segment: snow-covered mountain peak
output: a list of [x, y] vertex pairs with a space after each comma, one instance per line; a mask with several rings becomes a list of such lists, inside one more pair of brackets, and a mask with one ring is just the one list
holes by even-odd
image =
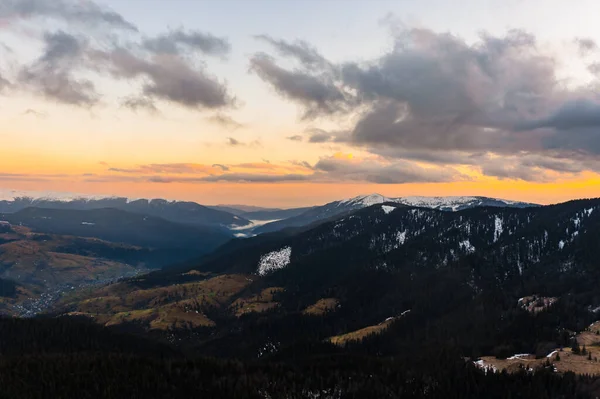
[[339, 201], [336, 203], [337, 207], [346, 207], [354, 209], [364, 207], [390, 202], [401, 204], [409, 206], [422, 207], [452, 211], [456, 211], [477, 206], [520, 207], [534, 206], [535, 204], [492, 198], [476, 196], [434, 196], [430, 197], [424, 196], [410, 196], [394, 198], [384, 196], [380, 194], [375, 193], [368, 195], [363, 195]]
[[395, 202], [394, 200], [381, 195], [376, 193], [373, 194], [357, 196], [346, 200], [339, 201], [339, 206], [360, 206], [367, 207], [372, 205], [379, 204], [386, 202]]

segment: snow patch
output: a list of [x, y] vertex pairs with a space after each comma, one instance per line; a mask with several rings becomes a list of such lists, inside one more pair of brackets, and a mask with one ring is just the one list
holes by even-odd
[[401, 231], [403, 232], [397, 232], [396, 237], [396, 239], [399, 245], [403, 245], [406, 239], [406, 231]]
[[561, 251], [564, 248], [565, 244], [566, 243], [562, 240], [560, 240], [558, 244], [558, 247]]
[[397, 208], [394, 208], [396, 207], [386, 205], [382, 205], [382, 210], [386, 213], [384, 214], [388, 214]]
[[584, 211], [587, 215], [588, 216], [590, 216], [594, 210], [594, 208], [589, 208]]
[[290, 260], [292, 248], [288, 246], [276, 251], [271, 252], [264, 255], [260, 258], [258, 269], [257, 271], [259, 275], [263, 276], [269, 273], [283, 268], [290, 264]]
[[475, 247], [471, 245], [470, 240], [468, 239], [459, 243], [459, 247], [468, 253], [474, 253], [475, 251]]
[[524, 353], [522, 354], [516, 354], [512, 356], [507, 358], [507, 360], [515, 360], [528, 357], [532, 355], [530, 354]]
[[496, 242], [499, 238], [503, 231], [503, 220], [497, 216], [495, 216], [495, 220], [494, 225], [495, 225], [494, 238], [494, 242]]
[[546, 356], [547, 358], [551, 358], [560, 351], [557, 350], [555, 350]]

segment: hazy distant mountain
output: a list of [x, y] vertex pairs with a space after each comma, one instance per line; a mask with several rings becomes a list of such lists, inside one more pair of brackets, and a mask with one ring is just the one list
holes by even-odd
[[298, 227], [308, 225], [317, 221], [327, 219], [351, 211], [364, 208], [369, 206], [388, 202], [401, 204], [409, 206], [415, 206], [442, 210], [445, 211], [459, 211], [465, 209], [484, 206], [503, 207], [514, 207], [518, 208], [538, 206], [534, 204], [485, 197], [471, 196], [427, 197], [407, 197], [391, 198], [383, 196], [379, 194], [371, 194], [333, 202], [321, 206], [310, 208], [306, 211], [298, 215], [274, 222], [266, 224], [255, 229], [253, 233], [262, 233], [275, 231], [290, 227]]
[[233, 204], [218, 204], [220, 205], [206, 206], [209, 208], [226, 212], [236, 215], [240, 216], [245, 213], [261, 211], [266, 211], [281, 210], [278, 208], [272, 208], [253, 206], [249, 205]]
[[49, 193], [21, 192], [13, 190], [0, 190], [0, 213], [14, 213], [29, 207], [56, 209], [87, 210], [106, 208], [113, 208], [135, 213], [160, 217], [173, 222], [198, 225], [245, 226], [251, 224], [245, 218], [226, 212], [201, 205], [194, 202], [172, 201], [161, 199], [131, 199], [124, 197], [109, 197], [85, 195], [71, 195], [63, 193]]
[[301, 207], [303, 208], [282, 209], [262, 210], [264, 211], [247, 212], [240, 215], [249, 220], [259, 220], [263, 221], [268, 220], [276, 220], [285, 219], [297, 216], [302, 214], [314, 208], [315, 207]]
[[0, 220], [6, 221], [14, 225], [29, 227], [35, 232], [86, 237], [93, 237], [108, 241], [158, 249], [179, 249], [182, 254], [174, 254], [180, 259], [184, 259], [183, 254], [206, 253], [211, 251], [231, 238], [231, 233], [224, 228], [209, 226], [195, 226], [170, 221], [157, 217], [134, 213], [112, 208], [85, 210], [35, 208], [31, 207], [16, 212], [0, 214]]

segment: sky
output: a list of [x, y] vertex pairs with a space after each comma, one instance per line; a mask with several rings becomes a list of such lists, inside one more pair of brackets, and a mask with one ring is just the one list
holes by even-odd
[[600, 197], [600, 28], [595, 17], [600, 14], [598, 1], [526, 0], [467, 0], [459, 2], [436, 0], [359, 1], [187, 0], [1, 0], [0, 5], [0, 188], [191, 200], [206, 204], [241, 204], [284, 207], [318, 204], [362, 194], [379, 193], [388, 196], [423, 195], [480, 195], [548, 204], [576, 198]]

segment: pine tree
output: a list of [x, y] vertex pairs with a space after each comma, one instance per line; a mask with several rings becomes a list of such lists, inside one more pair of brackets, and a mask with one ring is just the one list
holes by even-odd
[[591, 362], [592, 358], [591, 352], [588, 352], [588, 360], [590, 360]]
[[573, 354], [580, 354], [581, 350], [579, 344], [578, 344], [576, 339], [573, 339], [571, 345], [571, 349]]

